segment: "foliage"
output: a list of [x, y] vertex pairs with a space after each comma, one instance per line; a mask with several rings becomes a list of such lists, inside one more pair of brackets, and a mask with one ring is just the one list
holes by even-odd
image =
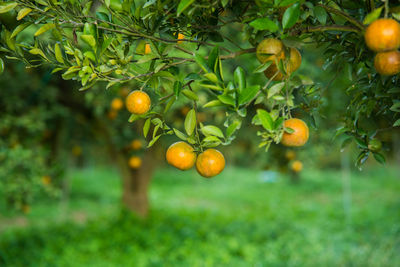
[[[281, 82], [274, 82], [270, 80], [253, 82], [250, 73], [260, 73], [269, 66], [271, 61], [250, 70], [246, 65], [237, 66], [236, 59], [242, 55], [254, 52], [257, 44], [264, 38], [274, 37], [282, 40], [287, 48], [298, 47], [312, 43], [322, 48], [326, 58], [325, 67], [334, 65], [338, 72], [349, 76], [353, 83], [346, 91], [352, 98], [342, 119], [344, 125], [337, 132], [347, 136], [344, 146], [351, 140], [356, 141], [361, 151], [356, 165], [361, 165], [372, 153], [379, 162], [385, 161], [381, 153], [368, 149], [368, 144], [380, 129], [392, 128], [399, 125], [399, 91], [398, 76], [382, 77], [373, 69], [371, 60], [373, 53], [366, 48], [363, 37], [365, 25], [384, 15], [399, 18], [398, 8], [386, 1], [386, 6], [380, 1], [330, 1], [324, 5], [320, 1], [276, 0], [237, 1], [233, 0], [198, 1], [184, 0], [178, 1], [162, 0], [146, 1], [120, 0], [89, 1], [67, 0], [43, 0], [31, 1], [19, 0], [2, 2], [0, 13], [10, 19], [2, 29], [2, 51], [8, 57], [24, 61], [28, 65], [48, 64], [54, 68], [54, 72], [62, 72], [63, 79], [73, 79], [81, 82], [84, 91], [100, 81], [108, 81], [107, 88], [123, 83], [136, 82], [142, 89], [153, 93], [156, 97], [151, 111], [143, 116], [132, 115], [130, 122], [145, 118], [144, 131], [145, 135], [149, 134], [150, 123], [153, 127], [151, 146], [162, 136], [175, 134], [179, 138], [193, 144], [197, 150], [232, 143], [237, 130], [242, 126], [243, 117], [252, 116], [252, 122], [259, 127], [260, 145], [268, 149], [271, 143], [279, 143], [284, 130], [283, 121], [291, 116], [292, 109], [316, 110], [324, 98], [320, 87], [307, 77], [295, 74], [289, 75]], [[183, 129], [174, 128], [165, 119], [165, 115], [179, 96], [192, 104], [193, 111], [188, 113]], [[206, 123], [198, 123], [197, 116], [200, 103], [207, 111], [217, 107], [226, 112], [225, 129]], [[286, 71], [283, 63], [278, 66], [282, 74]], [[257, 115], [249, 112], [257, 104]], [[199, 98], [200, 93], [205, 92], [206, 100]], [[145, 50], [146, 45], [150, 45], [151, 52]], [[311, 113], [312, 124], [316, 113]]]
[[38, 265], [47, 264], [59, 266], [116, 265], [150, 266], [155, 265], [174, 265], [178, 262], [184, 266], [247, 265], [300, 265], [312, 266], [353, 265], [358, 266], [381, 265], [396, 266], [399, 262], [399, 213], [393, 212], [399, 208], [397, 169], [389, 168], [369, 168], [365, 173], [355, 172], [351, 173], [353, 203], [347, 216], [343, 206], [342, 183], [339, 171], [318, 171], [308, 168], [307, 163], [303, 183], [297, 186], [288, 186], [285, 177], [280, 177], [276, 183], [261, 183], [258, 172], [244, 169], [228, 169], [216, 180], [199, 180], [194, 172], [184, 173], [169, 169], [161, 169], [155, 175], [151, 196], [155, 206], [148, 219], [142, 220], [134, 217], [129, 213], [121, 213], [118, 208], [120, 188], [116, 172], [106, 168], [78, 170], [72, 174], [71, 194], [75, 197], [68, 204], [68, 214], [86, 214], [90, 219], [85, 225], [75, 224], [71, 221], [59, 222], [61, 213], [60, 204], [44, 202], [34, 207], [28, 218], [34, 227], [26, 229], [14, 229], [1, 233], [0, 248], [0, 264], [7, 266], [26, 266], [33, 262]]

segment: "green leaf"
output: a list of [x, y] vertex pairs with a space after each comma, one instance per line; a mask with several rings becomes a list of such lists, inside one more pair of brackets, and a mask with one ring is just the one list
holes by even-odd
[[366, 16], [363, 21], [363, 24], [366, 25], [371, 23], [379, 18], [381, 14], [382, 10], [384, 6], [382, 6], [380, 7], [373, 10], [373, 11], [366, 15]]
[[253, 72], [254, 73], [260, 73], [265, 71], [273, 62], [274, 61], [268, 61], [263, 64], [258, 66]]
[[219, 100], [214, 100], [210, 101], [202, 106], [204, 107], [202, 108], [215, 107], [220, 106], [224, 106], [224, 104]]
[[219, 91], [223, 91], [223, 90], [220, 86], [209, 84], [201, 83], [200, 86], [208, 88], [214, 90]]
[[219, 54], [219, 50], [218, 46], [215, 46], [211, 51], [208, 58], [207, 64], [209, 68], [215, 72], [217, 71], [217, 66]]
[[364, 148], [362, 149], [367, 149], [368, 147], [365, 141], [362, 139], [358, 137], [356, 137], [355, 140], [359, 147]]
[[246, 86], [246, 81], [245, 74], [243, 68], [239, 66], [239, 67], [236, 68], [234, 72], [234, 79], [235, 83], [239, 90], [240, 93]]
[[206, 60], [201, 55], [197, 54], [194, 57], [197, 64], [202, 68], [204, 72], [209, 73], [207, 72], [212, 72], [212, 71], [208, 66]]
[[37, 48], [32, 48], [34, 49], [29, 50], [29, 54], [30, 53], [34, 55], [39, 55], [46, 59], [47, 61], [47, 58], [41, 49]]
[[2, 58], [0, 58], [0, 74], [2, 74], [3, 73], [5, 68], [4, 67], [4, 62]]
[[326, 11], [323, 7], [319, 6], [315, 6], [314, 9], [314, 14], [317, 19], [320, 23], [324, 25], [326, 24], [327, 16], [328, 15]]
[[213, 73], [207, 73], [203, 75], [205, 76], [204, 77], [208, 79], [210, 81], [214, 83], [218, 83], [218, 79], [217, 76]]
[[186, 9], [195, 1], [193, 0], [181, 0], [178, 6], [177, 11], [177, 16], [178, 16]]
[[283, 16], [282, 21], [283, 28], [286, 29], [290, 28], [295, 25], [298, 20], [300, 16], [300, 5], [299, 3], [295, 3], [286, 10]]
[[32, 10], [31, 8], [25, 8], [21, 9], [18, 13], [17, 18], [17, 20], [20, 20], [29, 14]]
[[148, 118], [145, 122], [143, 128], [143, 133], [144, 137], [147, 137], [147, 135], [149, 131], [151, 123], [151, 118]]
[[224, 138], [223, 132], [217, 127], [212, 125], [208, 125], [201, 128], [201, 132], [206, 136], [212, 135], [215, 136], [222, 138]]
[[260, 86], [258, 85], [254, 85], [246, 88], [240, 93], [239, 98], [239, 105], [242, 105], [247, 103], [254, 98], [257, 93], [259, 92], [260, 88]]
[[380, 153], [376, 152], [374, 152], [373, 155], [376, 161], [383, 165], [386, 163], [385, 157]]
[[96, 38], [95, 40], [94, 36], [90, 35], [81, 35], [80, 37], [82, 40], [83, 41], [87, 44], [93, 48], [96, 47]]
[[196, 126], [196, 113], [194, 109], [192, 109], [187, 113], [184, 124], [186, 133], [190, 136], [192, 135]]
[[271, 116], [267, 111], [260, 109], [258, 109], [257, 112], [259, 118], [262, 125], [265, 129], [270, 131], [273, 130], [274, 122]]
[[234, 121], [226, 130], [226, 134], [227, 138], [231, 137], [236, 130], [240, 128], [241, 124], [241, 122], [239, 121]]
[[162, 135], [157, 135], [159, 136], [154, 137], [149, 143], [147, 147], [148, 148], [149, 148], [154, 145], [161, 136]]
[[390, 108], [390, 110], [394, 111], [395, 112], [400, 112], [400, 102], [396, 102], [398, 103], [394, 103]]
[[278, 93], [282, 90], [285, 85], [285, 82], [281, 82], [281, 83], [276, 84], [269, 89], [268, 92], [268, 96], [266, 97], [270, 98]]
[[172, 97], [168, 102], [166, 106], [165, 105], [164, 113], [167, 113], [173, 104], [175, 103], [176, 99], [177, 98]]
[[128, 122], [132, 123], [133, 122], [141, 118], [141, 116], [140, 115], [132, 114], [131, 114], [128, 120]]
[[35, 32], [34, 36], [36, 37], [54, 28], [55, 28], [55, 24], [51, 23], [48, 23], [44, 25]]
[[221, 143], [221, 141], [218, 137], [211, 135], [206, 137], [201, 141], [204, 142], [213, 143], [215, 142], [219, 144]]
[[393, 127], [397, 127], [400, 126], [400, 119], [398, 119], [393, 125]]
[[22, 24], [21, 24], [16, 27], [13, 31], [10, 37], [10, 38], [14, 38], [16, 36], [25, 29], [32, 24], [31, 22], [27, 22]]
[[64, 62], [62, 54], [61, 49], [58, 43], [55, 44], [55, 50], [54, 48], [56, 60], [60, 63], [62, 63], [63, 65]]
[[266, 18], [259, 18], [253, 21], [249, 24], [251, 26], [257, 30], [267, 30], [271, 32], [275, 32], [280, 29], [279, 28], [277, 24], [273, 21], [268, 18], [264, 17]]
[[181, 92], [188, 98], [192, 100], [197, 101], [199, 100], [197, 95], [192, 91], [188, 89], [183, 89]]
[[235, 106], [236, 104], [235, 105], [235, 100], [232, 96], [226, 95], [221, 95], [217, 97], [219, 98], [218, 99], [223, 103], [228, 105]]
[[174, 128], [173, 129], [173, 130], [176, 136], [182, 140], [186, 141], [187, 140], [187, 136], [185, 134], [178, 130]]
[[9, 2], [11, 3], [2, 3], [0, 6], [0, 14], [9, 12], [10, 11], [14, 9], [18, 4], [14, 2]]

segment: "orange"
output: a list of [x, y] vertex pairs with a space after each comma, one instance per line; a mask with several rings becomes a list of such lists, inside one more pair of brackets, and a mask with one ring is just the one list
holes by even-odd
[[288, 150], [285, 154], [286, 159], [291, 160], [295, 159], [296, 155], [296, 153], [292, 150]]
[[142, 159], [140, 157], [136, 156], [131, 156], [133, 157], [130, 157], [129, 161], [129, 165], [132, 169], [136, 169], [140, 168], [140, 167], [142, 164]]
[[261, 62], [259, 63], [264, 63], [270, 60], [275, 61], [273, 60], [277, 57], [281, 57], [281, 54], [283, 54], [283, 50], [284, 48], [283, 44], [280, 40], [272, 38], [269, 38], [265, 39], [259, 43], [256, 49], [256, 53], [257, 59]]
[[126, 99], [126, 106], [129, 112], [139, 115], [144, 114], [148, 112], [150, 108], [151, 102], [150, 98], [147, 93], [137, 90], [135, 90], [128, 95]]
[[51, 182], [51, 177], [47, 175], [43, 176], [42, 176], [41, 180], [43, 185], [49, 185]]
[[[279, 72], [278, 65], [280, 61], [285, 60], [286, 56], [283, 43], [279, 40], [270, 38], [264, 40], [257, 46], [256, 53], [258, 60], [262, 63], [269, 61], [273, 62], [264, 72], [265, 76], [271, 80], [272, 76], [274, 81], [279, 81], [284, 78], [283, 73]], [[289, 57], [288, 62], [284, 61], [284, 67], [287, 74], [288, 75], [295, 71], [300, 67], [301, 63], [301, 55], [299, 51], [295, 48], [290, 48]]]
[[124, 98], [128, 96], [130, 92], [130, 90], [128, 88], [124, 87], [120, 89], [119, 94], [120, 96]]
[[142, 142], [140, 140], [136, 139], [137, 140], [133, 140], [131, 144], [132, 149], [134, 150], [138, 150], [142, 148]]
[[284, 127], [293, 129], [295, 131], [292, 133], [288, 133], [285, 131], [282, 137], [281, 142], [283, 145], [291, 147], [295, 147], [302, 146], [308, 141], [309, 135], [309, 129], [306, 123], [300, 119], [294, 118], [293, 119], [289, 119], [284, 122]]
[[392, 19], [378, 19], [369, 25], [364, 35], [367, 46], [372, 50], [376, 52], [381, 52], [386, 51], [395, 50], [400, 47], [400, 24], [396, 20]]
[[107, 116], [110, 120], [114, 120], [117, 116], [118, 115], [118, 111], [114, 110], [110, 110], [107, 115]]
[[[282, 60], [284, 60], [284, 68], [286, 72], [287, 75], [291, 75], [291, 73], [295, 71], [300, 67], [301, 63], [301, 55], [299, 51], [295, 48], [290, 48], [290, 52], [289, 59], [290, 60], [286, 61], [284, 52], [281, 55], [277, 60], [278, 62]], [[269, 67], [264, 71], [265, 76], [270, 79], [274, 77], [274, 78], [271, 80], [277, 81], [281, 81], [284, 77], [283, 73], [281, 72], [280, 72], [275, 62]], [[279, 72], [275, 77], [273, 76], [278, 72], [279, 71]]]
[[296, 171], [296, 173], [301, 171], [303, 169], [303, 165], [301, 161], [295, 160], [297, 161], [295, 161], [291, 164], [291, 168], [295, 173]]
[[391, 51], [387, 52], [381, 52], [376, 54], [374, 61], [374, 66], [376, 70], [379, 74], [389, 76], [394, 75], [400, 72], [400, 52], [398, 51]]
[[166, 153], [166, 159], [169, 164], [181, 170], [187, 170], [193, 167], [196, 161], [196, 155], [192, 146], [182, 141], [180, 141], [171, 145], [168, 149]]
[[183, 116], [186, 116], [187, 114], [190, 110], [191, 109], [187, 106], [183, 106], [185, 107], [182, 107], [180, 111]]
[[[179, 33], [178, 34], [177, 40], [178, 39], [185, 39], [185, 36], [183, 34]], [[184, 41], [177, 41], [177, 44], [179, 44], [183, 42]]]
[[222, 153], [215, 149], [208, 149], [201, 153], [200, 153], [197, 159], [196, 164], [196, 168], [199, 174], [204, 177], [209, 178], [210, 178], [217, 175], [221, 173], [225, 167], [225, 161], [224, 157]]
[[151, 53], [151, 48], [150, 44], [146, 43], [145, 46], [144, 54], [146, 55]]
[[111, 103], [111, 107], [113, 110], [117, 110], [117, 111], [122, 109], [123, 107], [123, 101], [119, 98], [114, 98]]
[[373, 139], [369, 141], [368, 147], [371, 151], [375, 152], [379, 152], [382, 148], [382, 142], [380, 140], [376, 139]]

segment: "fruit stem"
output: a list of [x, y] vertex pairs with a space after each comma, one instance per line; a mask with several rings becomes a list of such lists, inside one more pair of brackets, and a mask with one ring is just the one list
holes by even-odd
[[389, 0], [384, 0], [385, 4], [385, 10], [384, 17], [387, 18], [388, 18], [389, 8]]

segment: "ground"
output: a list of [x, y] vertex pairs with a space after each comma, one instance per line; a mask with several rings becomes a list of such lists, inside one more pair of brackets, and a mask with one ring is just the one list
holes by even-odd
[[374, 167], [361, 172], [355, 171], [351, 173], [351, 201], [349, 195], [343, 195], [342, 172], [325, 170], [321, 171], [306, 169], [302, 174], [302, 183], [293, 186], [284, 176], [279, 176], [275, 182], [265, 182], [259, 171], [234, 168], [227, 168], [221, 175], [209, 180], [200, 177], [194, 171], [182, 172], [168, 168], [160, 169], [156, 172], [150, 193], [152, 208], [149, 218], [144, 221], [122, 210], [119, 203], [120, 185], [117, 173], [114, 169], [93, 167], [70, 172], [70, 197], [61, 201], [45, 201], [33, 207], [28, 216], [6, 214], [0, 215], [0, 266], [7, 266], [320, 266], [400, 266], [400, 183], [399, 170], [394, 168]]

